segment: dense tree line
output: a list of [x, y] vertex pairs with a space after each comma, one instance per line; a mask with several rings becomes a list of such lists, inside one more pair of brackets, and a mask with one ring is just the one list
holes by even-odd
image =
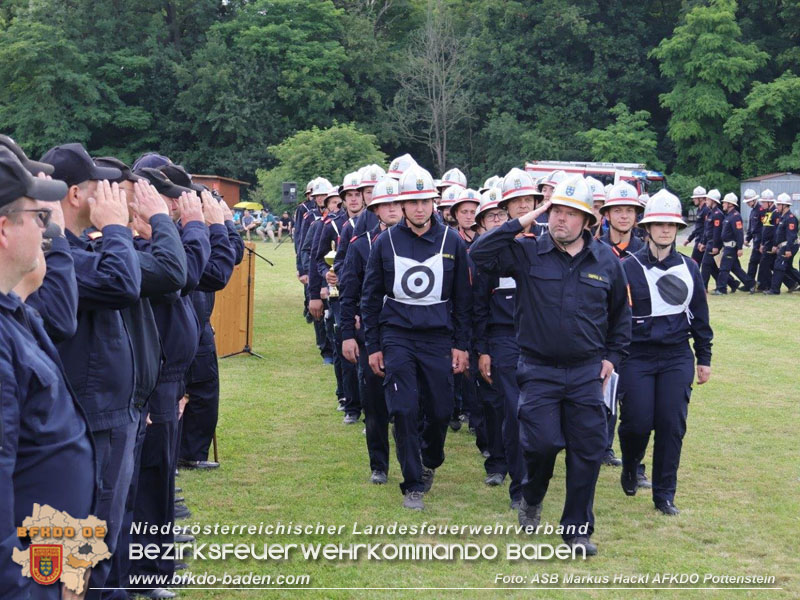
[[[145, 150], [160, 149], [196, 172], [211, 172], [255, 182], [260, 173], [262, 195], [278, 198], [275, 182], [290, 176], [300, 180], [307, 172], [294, 170], [292, 144], [317, 145], [321, 159], [381, 158], [409, 150], [438, 175], [445, 167], [460, 166], [474, 182], [532, 159], [643, 161], [667, 171], [680, 188], [696, 180], [708, 186], [732, 187], [739, 178], [776, 170], [800, 169], [800, 0], [641, 0], [635, 3], [598, 0], [136, 0], [5, 0], [0, 6], [0, 127], [36, 156], [58, 142], [81, 141], [96, 154], [113, 154], [128, 161]], [[354, 148], [331, 155], [324, 149], [337, 140], [355, 139]], [[329, 172], [337, 172], [351, 165], [334, 163]]]

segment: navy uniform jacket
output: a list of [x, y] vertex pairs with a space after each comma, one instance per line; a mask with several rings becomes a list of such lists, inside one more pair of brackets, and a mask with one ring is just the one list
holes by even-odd
[[780, 215], [778, 224], [776, 228], [775, 237], [775, 245], [780, 247], [779, 254], [791, 250], [792, 250], [797, 241], [797, 235], [798, 221], [793, 213], [790, 211], [783, 215]]
[[[199, 221], [191, 221], [184, 227], [176, 224], [186, 256], [187, 264], [187, 273], [186, 284], [180, 291], [152, 298], [151, 301], [165, 359], [159, 381], [164, 382], [182, 381], [197, 351], [199, 340], [200, 325], [189, 295], [199, 284], [210, 255], [209, 227]], [[137, 244], [146, 250], [150, 243], [145, 240], [137, 240]], [[213, 228], [224, 229], [220, 224]]]
[[749, 214], [748, 231], [745, 239], [747, 243], [752, 241], [756, 247], [760, 246], [763, 227], [762, 220], [765, 210], [757, 202]]
[[342, 225], [336, 250], [333, 267], [335, 272], [339, 278], [343, 278], [343, 268], [349, 245], [355, 238], [353, 232], [356, 220], [360, 215], [348, 218]]
[[[224, 289], [230, 279], [236, 264], [242, 261], [244, 247], [241, 237], [235, 230], [231, 222], [226, 222], [224, 228], [217, 225], [209, 226], [210, 257], [196, 289], [189, 294], [199, 323], [199, 341], [196, 353], [186, 373], [186, 383], [212, 380], [216, 375], [211, 364], [216, 361], [214, 332], [209, 321], [214, 308], [216, 292]], [[240, 242], [242, 252], [237, 251]]]
[[342, 340], [356, 339], [355, 317], [360, 315], [360, 305], [364, 278], [371, 248], [377, 238], [381, 233], [380, 224], [370, 232], [363, 233], [349, 244], [347, 253], [342, 270], [342, 277], [340, 286], [341, 330]]
[[339, 242], [339, 234], [347, 220], [347, 213], [343, 209], [327, 216], [323, 221], [322, 226], [316, 228], [315, 238], [312, 242], [312, 251], [310, 256], [309, 279], [309, 299], [320, 299], [320, 289], [328, 286], [324, 275], [331, 269], [326, 263], [324, 258], [331, 249], [337, 247]]
[[499, 289], [500, 279], [496, 274], [490, 275], [476, 268], [473, 278], [473, 334], [475, 350], [479, 354], [489, 354], [489, 347], [488, 340], [492, 337], [515, 337], [514, 318], [516, 288]]
[[773, 205], [765, 210], [762, 219], [761, 243], [767, 253], [774, 246], [774, 242], [776, 229], [779, 219], [779, 215], [774, 205]]
[[77, 330], [78, 291], [73, 259], [69, 244], [65, 237], [59, 236], [52, 239], [50, 251], [46, 254], [46, 273], [42, 284], [38, 290], [28, 296], [25, 303], [36, 309], [44, 321], [45, 329], [54, 343], [58, 343], [72, 337]]
[[[168, 215], [158, 214], [149, 219], [153, 235], [145, 251], [137, 247], [142, 277], [141, 295], [138, 302], [120, 311], [130, 336], [134, 354], [135, 382], [134, 404], [138, 409], [142, 408], [156, 386], [163, 359], [161, 343], [150, 299], [162, 295], [177, 292], [186, 285], [186, 256], [177, 230]], [[134, 245], [139, 246], [138, 240], [134, 240]]]
[[309, 222], [305, 227], [303, 233], [303, 238], [300, 244], [299, 251], [297, 255], [297, 269], [301, 276], [309, 274], [309, 268], [310, 256], [313, 246], [314, 232], [317, 227], [317, 223], [321, 223], [323, 217], [319, 212], [313, 211], [309, 211], [304, 218]]
[[11, 559], [13, 548], [24, 549], [17, 536], [16, 527], [31, 515], [34, 503], [47, 504], [76, 518], [86, 518], [91, 512], [96, 486], [95, 462], [89, 427], [84, 414], [70, 389], [57, 351], [46, 333], [41, 319], [34, 309], [23, 304], [15, 294], [0, 294], [0, 441], [0, 598], [60, 598], [57, 584], [46, 588], [21, 575], [21, 567]]
[[355, 221], [355, 224], [353, 228], [353, 237], [359, 236], [368, 231], [372, 231], [379, 223], [379, 219], [373, 211], [367, 209], [360, 214]]
[[294, 215], [294, 233], [295, 231], [294, 239], [295, 251], [297, 252], [302, 241], [300, 234], [302, 233], [303, 220], [306, 212], [317, 205], [313, 199], [309, 199], [298, 205]]
[[702, 243], [706, 217], [708, 216], [709, 210], [705, 204], [702, 204], [696, 212], [696, 217], [695, 226], [693, 230], [687, 238], [687, 244], [696, 239], [696, 243]]
[[611, 242], [609, 232], [607, 232], [598, 239], [602, 242], [609, 246], [614, 254], [619, 258], [622, 259], [644, 248], [646, 244], [642, 239], [632, 234], [627, 247], [621, 248], [617, 245]]
[[141, 270], [139, 258], [134, 249], [131, 230], [119, 225], [108, 225], [101, 232], [91, 231], [91, 238], [84, 236], [78, 238], [69, 231], [65, 234], [70, 244], [74, 261], [79, 298], [76, 335], [58, 344], [58, 349], [71, 386], [88, 418], [92, 431], [106, 430], [131, 423], [137, 413], [133, 409], [135, 380], [133, 347], [120, 310], [131, 306], [139, 300], [141, 288]]
[[517, 300], [515, 310], [515, 325], [521, 353], [534, 362], [556, 366], [573, 366], [606, 359], [618, 367], [625, 356], [630, 339], [631, 315], [626, 286], [627, 282], [620, 262], [608, 246], [592, 238], [588, 230], [583, 233], [585, 246], [574, 258], [556, 248], [549, 233], [538, 238], [532, 237], [515, 238], [522, 230], [517, 218], [481, 236], [472, 248], [470, 254], [477, 267], [491, 274], [514, 277], [517, 285]]
[[400, 331], [410, 338], [425, 340], [433, 336], [448, 335], [452, 337], [453, 348], [467, 351], [470, 339], [472, 296], [467, 257], [464, 243], [454, 231], [432, 219], [431, 226], [425, 234], [418, 236], [406, 225], [405, 220], [391, 227], [393, 243], [398, 255], [421, 262], [439, 253], [443, 235], [447, 235], [443, 253], [444, 278], [442, 285], [442, 297], [446, 302], [425, 306], [403, 304], [394, 300], [393, 289], [395, 272], [392, 248], [388, 234], [379, 235], [371, 251], [362, 290], [361, 310], [367, 352], [371, 354], [380, 351], [380, 331], [384, 328]]
[[315, 204], [304, 212], [300, 225], [300, 229], [296, 231], [297, 246], [298, 250], [296, 254], [296, 260], [297, 268], [301, 275], [307, 275], [307, 269], [308, 255], [303, 253], [303, 249], [306, 245], [306, 241], [308, 237], [308, 230], [311, 225], [322, 216], [321, 212]]
[[706, 250], [718, 249], [722, 248], [721, 236], [724, 214], [719, 206], [715, 205], [710, 211], [706, 217], [702, 243], [706, 245]]
[[[675, 250], [662, 261], [657, 262], [648, 248], [644, 248], [635, 254], [639, 261], [648, 268], [657, 268], [665, 270], [678, 265], [682, 262], [686, 262], [694, 282], [694, 291], [689, 306], [692, 316], [691, 324], [685, 313], [663, 316], [633, 318], [632, 343], [663, 347], [682, 344], [692, 337], [698, 365], [710, 366], [713, 333], [710, 325], [706, 291], [698, 266], [694, 261], [688, 260]], [[633, 315], [649, 315], [652, 311], [648, 285], [641, 265], [632, 258], [628, 258], [621, 262], [627, 276], [631, 293]]]
[[735, 249], [738, 250], [742, 249], [744, 241], [743, 221], [739, 212], [733, 207], [725, 216], [722, 227], [721, 236], [721, 241], [723, 244], [731, 242], [735, 242]]

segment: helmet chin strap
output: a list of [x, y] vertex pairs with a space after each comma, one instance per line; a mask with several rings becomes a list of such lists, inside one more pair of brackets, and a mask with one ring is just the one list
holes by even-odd
[[568, 247], [578, 240], [583, 234], [583, 230], [574, 238], [566, 242], [561, 242], [557, 240], [551, 236], [554, 243], [562, 252], [567, 252], [566, 248]]

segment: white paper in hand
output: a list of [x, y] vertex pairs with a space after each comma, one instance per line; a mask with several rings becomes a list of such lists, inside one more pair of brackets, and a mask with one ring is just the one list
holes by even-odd
[[613, 416], [616, 414], [616, 402], [618, 381], [619, 377], [616, 371], [612, 371], [607, 385], [606, 386], [603, 399], [604, 403]]

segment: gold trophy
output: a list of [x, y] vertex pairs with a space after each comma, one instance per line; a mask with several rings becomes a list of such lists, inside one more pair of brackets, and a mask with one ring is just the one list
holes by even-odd
[[[331, 240], [331, 250], [325, 255], [324, 259], [326, 264], [330, 266], [330, 273], [334, 273], [334, 269], [333, 266], [336, 253], [335, 246], [335, 242]], [[328, 284], [329, 292], [329, 298], [339, 298], [339, 291], [337, 285]]]

